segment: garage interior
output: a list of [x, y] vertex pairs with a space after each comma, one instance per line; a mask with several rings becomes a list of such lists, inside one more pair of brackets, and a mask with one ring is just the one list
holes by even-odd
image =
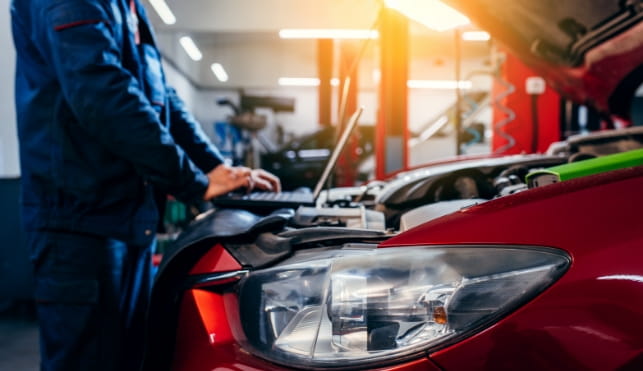
[[[412, 18], [426, 10], [423, 6], [411, 13], [395, 8], [394, 1], [368, 0], [266, 0], [213, 1], [209, 0], [141, 0], [154, 27], [167, 78], [229, 163], [264, 168], [280, 176], [285, 190], [313, 187], [350, 114], [362, 105], [364, 109], [357, 128], [340, 158], [330, 185], [337, 187], [355, 187], [377, 179], [382, 181], [433, 162], [447, 161], [455, 156], [469, 157], [545, 153], [553, 144], [579, 134], [643, 125], [642, 113], [643, 87], [637, 90], [631, 122], [607, 119], [593, 108], [570, 101], [552, 89], [545, 80], [481, 28], [456, 11], [437, 14], [436, 1], [426, 1], [428, 18]], [[0, 137], [0, 242], [0, 362], [0, 370], [35, 370], [39, 368], [38, 332], [31, 292], [33, 285], [24, 236], [19, 223], [20, 172], [14, 101], [15, 54], [10, 27], [9, 0], [0, 0], [0, 43], [5, 49], [0, 65]], [[171, 198], [166, 205], [164, 225], [158, 236], [161, 248], [171, 243], [198, 212]], [[305, 35], [305, 31], [338, 31], [334, 36]], [[307, 168], [292, 167], [307, 162]]]

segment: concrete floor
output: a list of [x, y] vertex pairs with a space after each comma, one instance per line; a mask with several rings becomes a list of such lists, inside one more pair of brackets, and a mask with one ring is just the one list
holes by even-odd
[[23, 371], [34, 371], [39, 370], [39, 364], [40, 360], [39, 353], [38, 326], [32, 305], [28, 303], [20, 303], [11, 306], [11, 307], [0, 312], [0, 370]]

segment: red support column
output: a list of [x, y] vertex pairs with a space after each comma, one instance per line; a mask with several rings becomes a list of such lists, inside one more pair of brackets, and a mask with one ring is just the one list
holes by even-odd
[[322, 126], [327, 126], [332, 124], [331, 114], [332, 112], [331, 106], [332, 98], [331, 81], [333, 69], [333, 39], [319, 39], [317, 47], [317, 57], [318, 77], [320, 81], [318, 92], [319, 111], [318, 112], [318, 123]]
[[407, 86], [409, 45], [408, 24], [407, 18], [394, 10], [384, 7], [381, 11], [380, 18], [381, 76], [379, 97], [380, 103], [376, 132], [375, 150], [376, 154], [376, 178], [383, 179], [407, 168], [408, 160], [408, 145], [407, 112], [408, 90]]

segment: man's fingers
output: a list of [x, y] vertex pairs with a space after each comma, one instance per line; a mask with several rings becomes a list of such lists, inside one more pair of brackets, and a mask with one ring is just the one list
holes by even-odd
[[236, 170], [238, 176], [248, 176], [252, 174], [252, 170], [249, 168], [239, 166], [241, 167], [237, 167], [233, 168]]
[[249, 174], [244, 177], [244, 185], [240, 186], [246, 188], [248, 193], [249, 192], [256, 187], [256, 182], [253, 178], [251, 174]]
[[272, 174], [261, 169], [252, 169], [242, 166], [232, 167], [222, 164], [217, 167], [207, 174], [209, 179], [209, 186], [203, 198], [207, 200], [240, 188], [244, 188], [248, 191], [257, 188], [263, 190], [281, 192], [281, 185], [279, 179]]
[[264, 170], [260, 169], [256, 169], [252, 171], [253, 177], [257, 185], [260, 189], [273, 191], [277, 192], [281, 192], [281, 186], [279, 178], [268, 172]]
[[271, 183], [259, 177], [253, 177], [254, 184], [255, 188], [257, 188], [261, 190], [270, 191], [274, 191], [274, 188]]

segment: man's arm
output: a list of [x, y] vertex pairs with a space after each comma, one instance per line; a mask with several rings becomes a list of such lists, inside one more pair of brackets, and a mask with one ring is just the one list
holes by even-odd
[[159, 122], [156, 112], [143, 92], [143, 88], [129, 71], [121, 65], [122, 51], [116, 40], [116, 33], [121, 31], [118, 21], [119, 13], [102, 2], [59, 1], [42, 13], [43, 18], [39, 24], [42, 36], [40, 48], [53, 65], [63, 93], [79, 125], [97, 139], [114, 154], [129, 161], [143, 177], [166, 188], [181, 199], [190, 200], [202, 197], [208, 187], [209, 179], [190, 160], [183, 150], [177, 146], [169, 131]]
[[219, 151], [213, 144], [203, 131], [200, 125], [191, 113], [187, 109], [184, 103], [173, 88], [167, 86], [166, 90], [168, 99], [170, 119], [170, 131], [174, 139], [188, 155], [193, 162], [204, 172], [209, 172], [223, 162], [223, 158]]
[[280, 192], [281, 188], [280, 180], [272, 174], [260, 169], [251, 170], [239, 167], [233, 168], [222, 165], [223, 160], [220, 153], [203, 132], [200, 125], [187, 110], [183, 102], [172, 88], [167, 88], [170, 106], [171, 132], [175, 140], [188, 154], [190, 158], [202, 171], [207, 172], [211, 183], [216, 187], [210, 187], [206, 193], [206, 198], [227, 192], [220, 192], [220, 189], [227, 188], [224, 185], [243, 176], [248, 177], [246, 181], [242, 186], [248, 189], [258, 188], [259, 189]]
[[199, 198], [209, 198], [244, 186], [251, 188], [255, 185], [254, 178], [264, 181], [265, 177], [244, 168], [233, 172], [218, 172], [215, 178], [213, 171], [223, 165], [219, 154], [201, 132], [200, 137], [203, 141], [195, 146], [200, 167], [204, 168], [207, 175], [195, 165], [182, 149], [178, 146], [168, 128], [161, 124], [155, 110], [138, 82], [122, 64], [122, 51], [116, 40], [116, 33], [121, 31], [118, 11], [107, 6], [103, 2], [77, 1], [60, 1], [43, 11], [37, 32], [43, 35], [39, 47], [54, 66], [62, 91], [78, 123], [114, 154], [130, 162], [143, 177], [163, 187], [180, 199], [190, 201]]

